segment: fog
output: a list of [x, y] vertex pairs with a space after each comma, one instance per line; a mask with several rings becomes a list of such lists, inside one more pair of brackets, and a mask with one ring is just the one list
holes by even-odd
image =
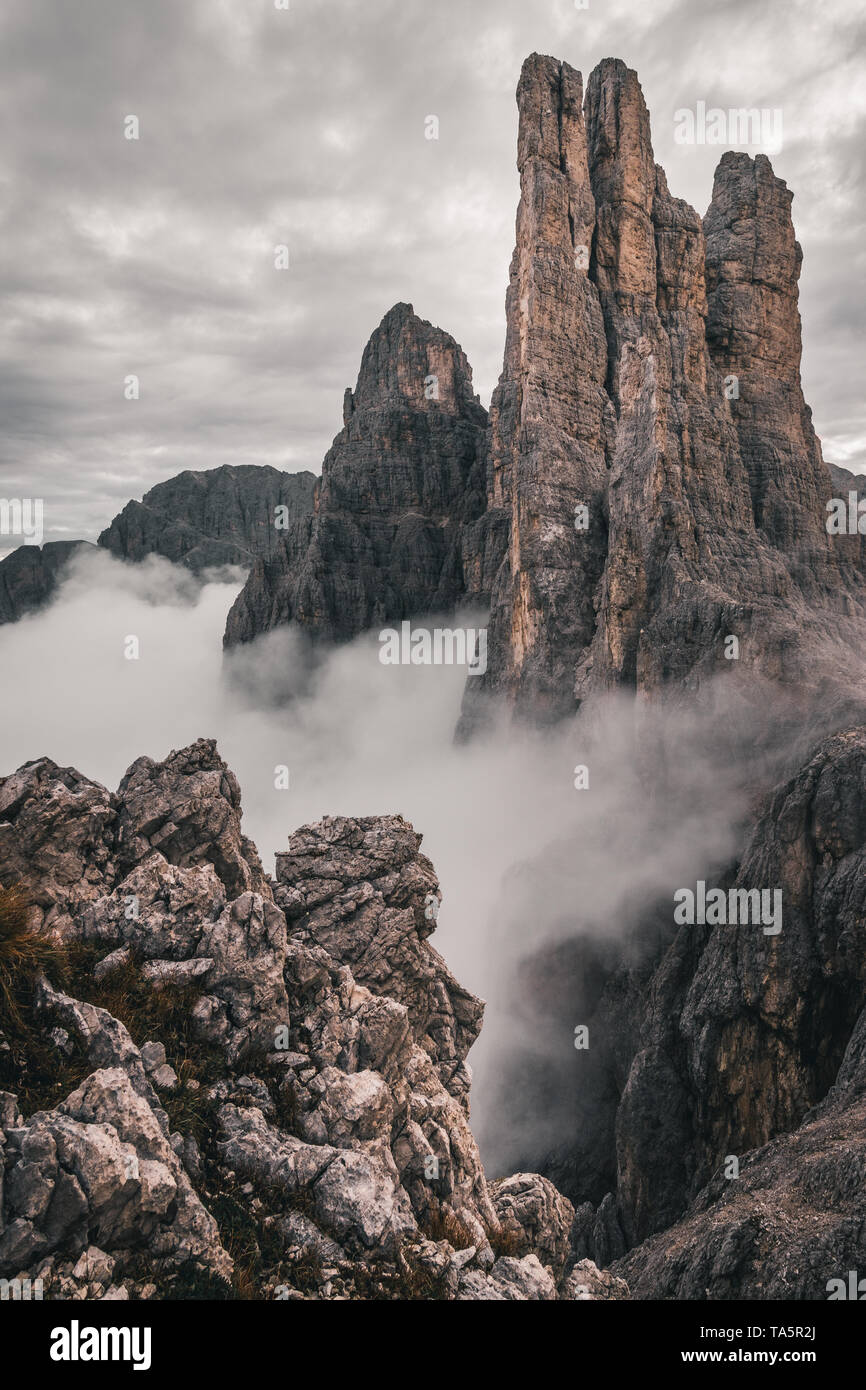
[[[513, 974], [519, 961], [581, 932], [614, 937], [657, 900], [721, 867], [733, 854], [746, 801], [734, 760], [717, 746], [724, 700], [702, 714], [652, 712], [630, 700], [612, 698], [554, 732], [534, 733], [500, 726], [482, 741], [460, 746], [453, 739], [466, 675], [460, 667], [382, 666], [375, 634], [333, 651], [304, 682], [308, 653], [289, 629], [278, 632], [224, 659], [221, 644], [226, 613], [240, 586], [237, 574], [203, 584], [158, 556], [131, 567], [103, 553], [79, 555], [50, 608], [0, 629], [4, 718], [0, 727], [0, 775], [43, 755], [114, 788], [132, 760], [144, 754], [158, 759], [202, 736], [213, 737], [243, 788], [244, 826], [269, 870], [292, 829], [328, 814], [401, 814], [417, 828], [439, 875], [443, 896], [434, 942], [461, 983], [488, 1001], [484, 1029], [474, 1049], [473, 1126], [494, 1171], [533, 1140], [520, 1132], [520, 1097], [512, 1100], [505, 1139], [501, 1115], [491, 1114], [504, 1053], [551, 1045], [532, 1026], [532, 1008], [515, 1017]], [[279, 708], [273, 701], [293, 684], [304, 692]], [[275, 768], [289, 767], [290, 787], [275, 789]], [[728, 711], [727, 722], [746, 738], [748, 721]], [[588, 767], [589, 788], [575, 789], [576, 766]], [[130, 637], [138, 638], [139, 659], [126, 659]]]

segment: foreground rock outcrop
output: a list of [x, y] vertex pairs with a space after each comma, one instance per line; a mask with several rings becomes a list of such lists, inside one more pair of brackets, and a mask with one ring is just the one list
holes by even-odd
[[547, 1176], [526, 1170], [488, 1182], [470, 1126], [468, 1053], [481, 1027], [483, 1004], [459, 986], [431, 944], [441, 890], [415, 830], [398, 816], [327, 819], [294, 832], [271, 880], [242, 831], [238, 786], [210, 740], [130, 768], [116, 794], [43, 758], [0, 780], [0, 1278], [41, 1280], [49, 1298], [253, 1297], [583, 1301], [623, 1298], [820, 1298], [866, 1256], [866, 1141], [863, 1137], [866, 879], [866, 728], [831, 737], [771, 798], [725, 883], [744, 891], [769, 877], [784, 893], [784, 931], [768, 936], [751, 924], [654, 930], [643, 949], [596, 955], [584, 943], [579, 973], [568, 974], [568, 958], [534, 961], [535, 975], [555, 973], [594, 1037], [567, 1151], [547, 1157]]
[[441, 894], [417, 833], [399, 817], [327, 820], [294, 833], [271, 881], [241, 829], [238, 785], [210, 741], [202, 740], [159, 763], [139, 758], [113, 795], [74, 771], [41, 759], [0, 780], [0, 1271], [0, 1278], [42, 1279], [46, 1298], [313, 1297], [538, 1300], [626, 1297], [627, 1289], [589, 1266], [571, 1274], [572, 1206], [547, 1179], [526, 1172], [489, 1186], [468, 1121], [470, 1073], [465, 1057], [480, 1028], [483, 1005], [459, 986], [428, 942]]

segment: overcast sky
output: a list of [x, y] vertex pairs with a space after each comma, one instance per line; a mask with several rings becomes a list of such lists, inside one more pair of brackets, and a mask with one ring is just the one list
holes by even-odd
[[[45, 498], [47, 538], [94, 537], [125, 502], [181, 469], [254, 462], [315, 471], [341, 423], [342, 390], [355, 381], [363, 344], [388, 308], [401, 299], [455, 336], [467, 352], [485, 406], [502, 364], [505, 292], [517, 201], [515, 88], [522, 59], [534, 49], [567, 60], [586, 75], [602, 56], [619, 56], [638, 71], [651, 115], [656, 159], [665, 166], [671, 190], [705, 212], [721, 148], [674, 143], [674, 111], [695, 105], [782, 108], [784, 140], [772, 163], [795, 193], [794, 220], [803, 247], [804, 385], [828, 459], [866, 469], [863, 332], [866, 85], [863, 80], [864, 16], [860, 0], [733, 0], [725, 5], [683, 0], [543, 0], [292, 0], [286, 12], [269, 0], [4, 0], [0, 17], [0, 212], [2, 469], [0, 495]], [[124, 400], [124, 377], [139, 375], [141, 400]], [[289, 246], [290, 269], [274, 269], [274, 245]], [[140, 140], [124, 139], [124, 118], [138, 116]], [[439, 140], [425, 139], [425, 117], [439, 116]]]

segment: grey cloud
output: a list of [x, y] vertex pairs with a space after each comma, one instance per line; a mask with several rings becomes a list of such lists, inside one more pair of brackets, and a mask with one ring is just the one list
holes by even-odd
[[[853, 83], [864, 27], [855, 0], [832, 0], [816, 15], [806, 0], [746, 0], [716, 8], [691, 0], [594, 0], [581, 12], [568, 0], [439, 0], [432, 5], [393, 0], [293, 0], [287, 13], [258, 0], [7, 0], [0, 23], [0, 118], [13, 134], [0, 167], [0, 274], [4, 311], [0, 336], [0, 401], [6, 426], [0, 485], [5, 492], [45, 496], [49, 535], [95, 535], [124, 501], [182, 468], [254, 461], [315, 470], [339, 426], [343, 388], [354, 383], [363, 344], [388, 307], [402, 299], [455, 335], [468, 354], [485, 403], [501, 368], [505, 294], [517, 199], [514, 92], [521, 61], [533, 49], [562, 56], [587, 73], [602, 56], [618, 54], [639, 71], [653, 119], [653, 142], [673, 192], [706, 209], [720, 148], [682, 148], [673, 141], [673, 111], [696, 100], [783, 106], [787, 140], [773, 164], [795, 192], [795, 217], [804, 247], [805, 385], [830, 458], [866, 436], [860, 379], [864, 290], [852, 262], [863, 238], [863, 120]], [[130, 371], [142, 377], [141, 401], [124, 402], [121, 382]], [[122, 120], [132, 112], [142, 120], [140, 142], [122, 139]], [[291, 270], [273, 269], [273, 246], [290, 245]], [[424, 140], [424, 118], [440, 117], [440, 140]]]

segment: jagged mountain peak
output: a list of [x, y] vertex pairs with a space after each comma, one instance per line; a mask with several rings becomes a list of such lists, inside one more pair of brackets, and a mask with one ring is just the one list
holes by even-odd
[[227, 618], [225, 645], [230, 648], [282, 623], [296, 622], [315, 638], [344, 641], [368, 629], [427, 612], [447, 610], [466, 598], [487, 600], [504, 544], [502, 518], [488, 516], [485, 481], [487, 415], [473, 390], [471, 369], [462, 348], [451, 335], [416, 315], [411, 304], [398, 303], [385, 315], [364, 348], [356, 386], [344, 394], [343, 426], [324, 459], [315, 515], [291, 528], [280, 550], [257, 563]]
[[389, 310], [371, 336], [363, 353], [355, 391], [347, 391], [344, 408], [344, 424], [357, 411], [382, 409], [386, 402], [403, 402], [411, 409], [425, 411], [446, 411], [456, 414], [466, 413], [481, 419], [481, 406], [472, 389], [472, 373], [464, 353], [451, 335], [416, 315], [411, 304], [398, 303]]

